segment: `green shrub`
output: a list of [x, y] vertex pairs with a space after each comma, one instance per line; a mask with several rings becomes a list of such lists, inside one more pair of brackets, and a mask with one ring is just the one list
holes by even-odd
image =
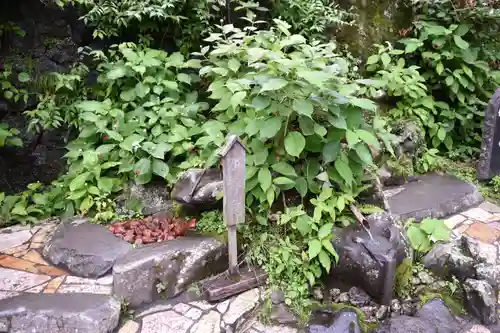
[[500, 38], [497, 33], [499, 26], [500, 11], [491, 7], [487, 2], [478, 1], [472, 8], [458, 8], [450, 1], [416, 1], [416, 8], [419, 13], [416, 20], [405, 33], [406, 37], [398, 41], [404, 48], [393, 50], [381, 47], [379, 54], [371, 56], [368, 60], [368, 71], [383, 69], [377, 73], [389, 81], [389, 96], [401, 96], [395, 109], [389, 111], [392, 118], [400, 118], [417, 117], [426, 130], [426, 136], [430, 146], [455, 156], [466, 154], [471, 155], [477, 152], [481, 141], [481, 131], [484, 109], [492, 93], [498, 86], [500, 75], [489, 66], [488, 62], [496, 62], [500, 57], [498, 49]]
[[442, 220], [427, 218], [418, 223], [415, 223], [411, 221], [407, 224], [407, 233], [410, 244], [414, 250], [421, 254], [425, 254], [430, 251], [434, 243], [442, 241], [449, 241], [451, 236], [451, 231]]

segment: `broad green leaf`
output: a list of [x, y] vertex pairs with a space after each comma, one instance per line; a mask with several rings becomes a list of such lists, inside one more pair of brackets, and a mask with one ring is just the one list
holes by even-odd
[[341, 146], [340, 141], [331, 141], [324, 145], [322, 155], [323, 153], [323, 160], [325, 163], [329, 163], [334, 161], [337, 157], [340, 151]]
[[94, 202], [91, 196], [87, 196], [81, 203], [79, 208], [81, 212], [87, 212], [94, 204]]
[[113, 179], [112, 179], [108, 177], [99, 177], [97, 181], [97, 185], [100, 191], [107, 193], [111, 193], [112, 192], [113, 184]]
[[458, 36], [463, 36], [468, 32], [470, 28], [465, 24], [460, 24], [457, 28], [453, 33]]
[[257, 96], [252, 99], [252, 106], [256, 108], [258, 110], [262, 110], [266, 108], [270, 105], [270, 100], [268, 97], [262, 96]]
[[386, 66], [390, 64], [391, 60], [390, 56], [386, 53], [384, 53], [381, 55], [381, 59], [384, 66]]
[[20, 202], [16, 204], [15, 205], [11, 211], [11, 214], [15, 215], [26, 216], [28, 215], [28, 213], [26, 209], [26, 203], [22, 202]]
[[152, 169], [151, 171], [152, 164], [150, 159], [148, 158], [142, 158], [135, 164], [134, 171], [136, 175], [140, 175], [144, 174], [151, 173]]
[[237, 59], [233, 58], [231, 58], [228, 62], [228, 67], [231, 71], [236, 72], [237, 72], [240, 67], [241, 64], [240, 63]]
[[453, 38], [455, 43], [459, 48], [463, 49], [467, 49], [469, 48], [469, 44], [459, 36], [458, 35], [454, 35]]
[[356, 131], [357, 136], [358, 136], [362, 141], [378, 150], [380, 149], [380, 144], [378, 140], [375, 135], [365, 130], [361, 129]]
[[177, 79], [181, 82], [183, 82], [189, 84], [191, 83], [191, 77], [187, 74], [183, 73], [180, 73], [177, 75]]
[[444, 224], [444, 222], [440, 220], [436, 219], [427, 218], [423, 220], [422, 220], [419, 225], [421, 230], [422, 230], [428, 234], [432, 234], [436, 228], [440, 226], [442, 224]]
[[326, 238], [331, 235], [333, 226], [333, 223], [329, 223], [325, 224], [319, 229], [318, 234], [318, 238], [322, 239]]
[[28, 73], [22, 72], [18, 74], [18, 78], [19, 82], [24, 83], [25, 83], [31, 80], [30, 75]]
[[295, 224], [298, 231], [304, 236], [309, 234], [312, 230], [310, 223], [310, 217], [307, 215], [302, 215], [298, 217]]
[[294, 132], [289, 132], [286, 137], [285, 140], [285, 149], [287, 153], [293, 156], [298, 157], [303, 150], [304, 150], [305, 144], [305, 139], [301, 133], [296, 131]]
[[126, 68], [122, 66], [118, 66], [120, 67], [115, 67], [109, 71], [106, 75], [107, 79], [110, 80], [116, 80], [126, 75]]
[[353, 175], [351, 170], [349, 166], [345, 161], [341, 159], [337, 159], [335, 162], [335, 168], [339, 174], [344, 180], [347, 184], [351, 184], [353, 180]]
[[315, 133], [314, 128], [315, 123], [314, 122], [311, 118], [304, 116], [300, 116], [298, 120], [299, 122], [299, 127], [302, 134], [307, 136], [312, 135]]
[[79, 175], [72, 180], [69, 186], [69, 187], [71, 191], [75, 191], [84, 187], [87, 180], [90, 174], [89, 172], [86, 172]]
[[436, 66], [436, 71], [439, 75], [440, 74], [444, 71], [444, 67], [442, 63], [443, 62], [439, 62]]
[[306, 196], [308, 191], [308, 186], [306, 178], [300, 177], [296, 179], [296, 182], [295, 187], [299, 194], [302, 198]]
[[331, 261], [330, 257], [326, 251], [322, 250], [321, 250], [318, 257], [321, 264], [325, 269], [328, 272], [330, 272], [331, 266]]
[[309, 259], [311, 260], [317, 256], [318, 256], [322, 248], [322, 245], [319, 239], [314, 239], [308, 242], [308, 251]]
[[437, 133], [437, 136], [441, 142], [442, 141], [444, 140], [446, 136], [446, 132], [445, 128], [441, 127], [441, 129], [440, 127]]
[[450, 240], [451, 236], [451, 230], [448, 228], [443, 224], [435, 228], [431, 236], [435, 241], [444, 241], [446, 242]]
[[373, 111], [375, 111], [377, 108], [377, 104], [372, 101], [368, 99], [358, 98], [351, 98], [350, 101], [351, 104], [359, 107], [362, 109]]
[[308, 117], [312, 117], [313, 111], [313, 105], [311, 101], [307, 100], [294, 100], [292, 106], [293, 110], [297, 112], [297, 113]]
[[278, 78], [274, 78], [269, 80], [263, 84], [260, 91], [261, 93], [267, 91], [273, 91], [281, 89], [285, 87], [288, 83], [289, 82], [284, 79]]
[[231, 104], [234, 109], [236, 109], [237, 106], [241, 105], [247, 94], [247, 92], [245, 91], [241, 91], [236, 93], [231, 97]]
[[266, 194], [266, 199], [270, 207], [273, 203], [275, 198], [275, 193], [273, 189], [271, 187], [267, 189]]
[[282, 175], [290, 177], [297, 177], [297, 175], [295, 169], [289, 164], [285, 162], [279, 162], [277, 163], [272, 165], [271, 168]]
[[128, 102], [133, 101], [136, 97], [136, 90], [133, 88], [128, 90], [123, 91], [120, 93], [120, 97], [123, 101]]
[[270, 171], [266, 168], [261, 168], [258, 173], [258, 180], [263, 191], [268, 191], [266, 190], [270, 188], [272, 181], [272, 177]]
[[329, 122], [335, 127], [341, 129], [347, 129], [347, 123], [345, 118], [341, 115], [339, 116], [333, 116], [328, 119]]
[[130, 152], [136, 151], [134, 150], [145, 138], [142, 136], [137, 134], [133, 134], [124, 139], [126, 140], [119, 144], [121, 148]]
[[422, 230], [417, 227], [413, 225], [408, 228], [407, 233], [408, 238], [412, 247], [416, 250], [420, 252], [426, 252], [431, 248], [431, 244], [430, 241], [427, 236]]
[[355, 150], [360, 159], [366, 164], [368, 165], [372, 165], [373, 163], [373, 158], [371, 153], [369, 149], [365, 144], [361, 143], [360, 143], [355, 146]]
[[138, 98], [143, 98], [147, 95], [148, 95], [150, 91], [150, 87], [147, 85], [141, 82], [138, 82], [135, 87], [136, 96], [140, 97]]
[[350, 131], [352, 130], [347, 130], [346, 133], [346, 139], [349, 146], [350, 147], [352, 148], [353, 147], [358, 143], [360, 139], [356, 132]]
[[295, 181], [289, 178], [285, 177], [278, 177], [273, 180], [273, 183], [281, 187], [282, 186], [286, 187], [290, 186], [290, 188], [293, 188], [295, 185]]
[[368, 57], [367, 61], [367, 65], [371, 65], [376, 63], [378, 62], [380, 58], [379, 55], [372, 55]]
[[321, 137], [324, 137], [327, 133], [327, 129], [324, 127], [320, 125], [315, 123], [314, 126], [314, 132]]
[[335, 262], [338, 262], [338, 255], [331, 242], [332, 241], [328, 239], [324, 239], [323, 241], [322, 239], [322, 244], [324, 249], [325, 249], [335, 258]]
[[168, 175], [169, 171], [169, 168], [167, 164], [163, 161], [158, 159], [154, 159], [153, 162], [152, 169], [153, 173], [165, 179]]
[[96, 149], [96, 153], [99, 155], [103, 155], [108, 153], [113, 150], [116, 146], [116, 144], [105, 144], [100, 146]]
[[261, 126], [260, 131], [260, 135], [263, 139], [267, 139], [272, 138], [276, 135], [281, 128], [282, 124], [282, 120], [281, 117], [272, 117], [274, 118], [267, 119], [261, 122], [260, 125]]

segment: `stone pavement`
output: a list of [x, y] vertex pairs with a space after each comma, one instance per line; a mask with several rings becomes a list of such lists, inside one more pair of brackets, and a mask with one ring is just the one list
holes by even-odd
[[[111, 295], [113, 280], [111, 274], [95, 280], [73, 276], [61, 269], [50, 265], [41, 256], [42, 248], [58, 221], [50, 220], [35, 226], [16, 226], [0, 230], [0, 300], [21, 294], [32, 293], [48, 294], [59, 293], [85, 293]], [[160, 301], [134, 312], [129, 318], [122, 316], [122, 323], [116, 332], [123, 333], [217, 333], [221, 332], [278, 333], [296, 333], [296, 329], [280, 326], [266, 326], [255, 320], [253, 315], [262, 298], [261, 292], [256, 288], [218, 304], [210, 304], [201, 300], [178, 300]], [[500, 207], [486, 201], [479, 206], [448, 218], [445, 223], [452, 229], [455, 236], [465, 234], [485, 243], [500, 244]]]

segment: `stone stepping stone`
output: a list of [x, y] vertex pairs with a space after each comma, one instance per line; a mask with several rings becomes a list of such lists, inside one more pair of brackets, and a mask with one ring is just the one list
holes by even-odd
[[49, 333], [85, 332], [100, 333], [107, 333], [112, 332], [118, 326], [120, 313], [120, 302], [112, 296], [88, 294], [25, 294], [0, 301], [0, 332], [7, 331], [11, 333], [22, 333], [26, 332]]
[[58, 226], [52, 238], [45, 246], [43, 250], [43, 257], [53, 264], [62, 266], [75, 275], [82, 277], [90, 277], [95, 278], [103, 276], [111, 270], [115, 261], [132, 249], [132, 245], [125, 241], [115, 236], [107, 229], [100, 225], [88, 223], [88, 220], [81, 218], [75, 218]]
[[409, 183], [398, 187], [385, 189], [384, 194], [388, 201], [392, 214], [403, 220], [413, 218], [417, 221], [427, 218], [443, 218], [464, 211], [471, 207], [479, 205], [484, 200], [475, 185], [461, 180], [453, 176], [448, 175], [430, 174], [419, 177], [419, 181]]
[[132, 307], [137, 307], [143, 304], [150, 303], [159, 298], [171, 298], [177, 296], [193, 283], [222, 272], [227, 269], [227, 245], [212, 237], [197, 236], [193, 237], [182, 237], [169, 241], [147, 245], [135, 249], [117, 260], [113, 268], [113, 291], [116, 296], [125, 301]]

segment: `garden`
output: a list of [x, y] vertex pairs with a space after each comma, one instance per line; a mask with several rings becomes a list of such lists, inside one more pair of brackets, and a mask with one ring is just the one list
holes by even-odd
[[[302, 327], [323, 312], [355, 311], [360, 331], [397, 332], [396, 323], [384, 330], [384, 320], [394, 318], [396, 313], [411, 317], [439, 298], [453, 314], [473, 322], [472, 317], [496, 333], [500, 271], [498, 240], [482, 243], [466, 237], [456, 239], [449, 217], [462, 213], [469, 221], [476, 221], [467, 214], [485, 198], [491, 203], [500, 203], [500, 175], [479, 183], [475, 168], [481, 152], [485, 111], [500, 81], [500, 2], [493, 0], [432, 0], [351, 2], [320, 0], [223, 1], [219, 0], [120, 0], [36, 0], [56, 12], [73, 13], [68, 25], [74, 42], [71, 61], [56, 61], [59, 67], [40, 70], [29, 60], [9, 57], [10, 41], [30, 38], [23, 25], [4, 17], [0, 23], [0, 177], [0, 227], [33, 226], [50, 218], [70, 219], [85, 218], [93, 227], [79, 227], [83, 236], [97, 224], [139, 250], [152, 244], [179, 240], [193, 231], [224, 243], [227, 231], [221, 208], [223, 199], [220, 152], [229, 134], [237, 135], [246, 148], [245, 223], [238, 226], [241, 266], [262, 267], [267, 278], [259, 319]], [[407, 216], [402, 210], [406, 202], [426, 200], [397, 199], [391, 189], [430, 183], [453, 187], [450, 196], [464, 194], [438, 214]], [[17, 177], [27, 156], [34, 157], [45, 137], [54, 137], [61, 149], [42, 166], [50, 176]], [[188, 288], [167, 275], [163, 282], [154, 287], [171, 297]], [[336, 277], [349, 280], [372, 270], [381, 274], [376, 280], [362, 280], [349, 290]], [[67, 40], [44, 40], [45, 52], [61, 52]], [[116, 272], [131, 263], [119, 260], [113, 270], [115, 289], [127, 296], [133, 292], [116, 287]], [[495, 293], [493, 310], [480, 290], [488, 287]], [[43, 253], [55, 264], [65, 261], [46, 248]], [[489, 211], [489, 222], [500, 224], [499, 212]], [[393, 286], [379, 286], [380, 280], [393, 280]], [[372, 259], [365, 259], [359, 251], [366, 251]]]

